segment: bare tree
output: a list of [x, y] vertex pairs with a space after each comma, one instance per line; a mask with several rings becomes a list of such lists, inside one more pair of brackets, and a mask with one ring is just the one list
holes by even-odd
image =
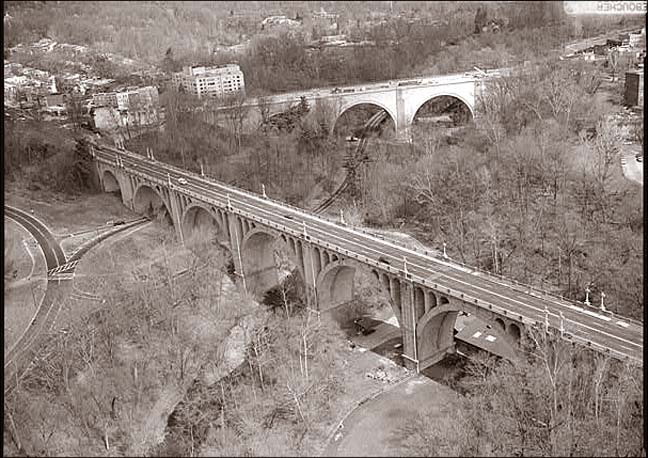
[[226, 114], [230, 126], [234, 134], [236, 149], [236, 153], [240, 152], [244, 121], [249, 111], [250, 107], [246, 103], [246, 97], [241, 93], [225, 98], [223, 102], [224, 106], [227, 107]]

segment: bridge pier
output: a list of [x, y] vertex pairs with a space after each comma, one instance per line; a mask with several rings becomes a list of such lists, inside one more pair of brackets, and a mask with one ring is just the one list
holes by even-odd
[[320, 310], [318, 300], [317, 283], [317, 279], [321, 269], [319, 254], [315, 250], [310, 242], [307, 242], [302, 245], [302, 258], [305, 289], [305, 294], [306, 306], [315, 310]]
[[411, 143], [412, 141], [411, 128], [410, 126], [402, 126], [396, 129], [396, 135], [395, 139], [397, 142], [406, 143]]
[[420, 371], [417, 350], [416, 321], [415, 308], [414, 291], [413, 284], [408, 281], [401, 281], [400, 287], [401, 301], [401, 315], [399, 323], [401, 329], [403, 344], [403, 350], [402, 354], [404, 361], [405, 367], [410, 370]]
[[171, 214], [172, 219], [176, 234], [182, 244], [184, 245], [184, 236], [182, 230], [182, 206], [179, 195], [171, 189], [169, 193], [169, 202]]
[[228, 228], [229, 241], [234, 265], [234, 274], [237, 280], [237, 286], [244, 294], [248, 293], [244, 272], [242, 257], [242, 246], [243, 234], [242, 229], [237, 220], [239, 219], [233, 214], [229, 214], [226, 219], [226, 223]]
[[440, 349], [433, 354], [428, 356], [423, 360], [419, 362], [418, 372], [422, 371], [435, 364], [443, 360], [447, 355], [456, 353], [456, 346], [453, 340], [452, 344], [442, 349]]

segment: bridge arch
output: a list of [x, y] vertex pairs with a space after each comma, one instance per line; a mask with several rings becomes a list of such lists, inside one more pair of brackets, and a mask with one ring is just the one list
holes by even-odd
[[468, 312], [492, 329], [498, 338], [502, 339], [514, 353], [519, 346], [522, 332], [520, 324], [512, 322], [507, 318], [479, 308], [471, 304], [454, 299], [449, 301], [443, 295], [439, 295], [440, 299], [438, 306], [429, 309], [417, 323], [416, 328], [418, 359], [421, 363], [423, 368], [427, 366], [425, 362], [435, 358], [453, 345], [455, 324], [459, 312]]
[[117, 193], [122, 194], [121, 186], [115, 174], [110, 170], [106, 168], [101, 175], [101, 181], [104, 192], [109, 193]]
[[508, 327], [507, 332], [508, 335], [515, 344], [519, 345], [521, 341], [521, 330], [519, 325], [515, 323], [510, 323]]
[[171, 212], [167, 203], [156, 188], [157, 187], [144, 183], [136, 188], [133, 199], [133, 208], [136, 213], [142, 214], [151, 218], [155, 217], [166, 222], [166, 223], [173, 226], [173, 220]]
[[[280, 270], [285, 273], [287, 269], [299, 278], [299, 282], [303, 283], [303, 260], [304, 252], [299, 240], [291, 241], [292, 237], [283, 238], [275, 232], [260, 226], [250, 227], [250, 231], [246, 232], [241, 242], [241, 260], [247, 293], [251, 294], [259, 301], [265, 300], [268, 293], [283, 282], [285, 278], [280, 278]], [[282, 255], [287, 257], [282, 259]]]
[[417, 116], [419, 116], [425, 108], [427, 106], [432, 102], [438, 101], [443, 98], [453, 99], [459, 103], [461, 103], [461, 105], [469, 116], [468, 121], [473, 120], [475, 116], [474, 106], [461, 94], [447, 92], [449, 93], [443, 93], [435, 94], [430, 97], [424, 98], [420, 104], [413, 111], [412, 118], [407, 120], [407, 125], [412, 125], [415, 123]]
[[340, 260], [327, 264], [319, 274], [317, 280], [318, 301], [319, 310], [323, 312], [342, 304], [349, 302], [353, 299], [354, 291], [354, 280], [356, 268], [344, 260]]
[[212, 211], [212, 209], [201, 203], [191, 203], [185, 209], [181, 218], [182, 224], [182, 231], [185, 239], [189, 239], [196, 235], [202, 234], [206, 235], [213, 234], [214, 238], [222, 245], [229, 245], [228, 241], [227, 232], [224, 227], [223, 222], [219, 214]]
[[386, 112], [390, 119], [394, 129], [397, 130], [396, 122], [397, 118], [395, 113], [386, 105], [382, 102], [370, 99], [363, 99], [359, 100], [355, 100], [342, 105], [335, 116], [330, 128], [330, 135], [334, 134], [339, 128], [339, 122], [343, 115], [352, 109], [364, 105], [368, 105], [380, 108]]

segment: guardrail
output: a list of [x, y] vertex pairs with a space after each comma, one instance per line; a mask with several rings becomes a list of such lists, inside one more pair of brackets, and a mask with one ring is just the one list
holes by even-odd
[[[542, 294], [551, 298], [569, 303], [584, 310], [590, 309], [602, 313], [599, 309], [593, 306], [587, 307], [585, 303], [572, 300], [540, 288], [525, 284], [479, 268], [465, 264], [460, 261], [448, 259], [427, 250], [420, 250], [415, 247], [403, 247], [402, 248], [412, 251], [422, 256], [427, 256], [451, 264], [458, 265], [474, 272], [485, 274], [488, 278], [497, 280], [504, 286], [520, 291], [520, 287]], [[398, 241], [370, 232], [363, 228], [342, 225], [337, 221], [322, 215], [309, 213], [308, 211], [290, 204], [240, 188], [234, 188], [212, 177], [203, 177], [194, 173], [166, 163], [160, 163], [165, 167], [181, 174], [193, 174], [195, 178], [205, 181], [206, 178], [218, 185], [235, 192], [244, 194], [257, 199], [270, 201], [278, 205], [290, 208], [311, 218], [320, 220], [366, 234], [371, 237], [383, 240], [397, 246], [401, 245]], [[320, 245], [333, 250], [348, 257], [365, 258], [362, 262], [397, 274], [401, 276], [407, 273], [402, 269], [384, 264], [361, 255], [355, 255], [328, 242], [317, 239]], [[231, 212], [241, 214], [250, 219], [290, 234], [298, 238], [304, 238], [303, 233], [254, 215], [246, 211], [233, 208]], [[227, 210], [227, 204], [198, 194], [185, 188], [171, 185], [174, 190], [197, 198]], [[607, 310], [606, 315], [643, 327], [643, 322], [630, 318], [617, 315]], [[128, 172], [137, 175], [167, 187], [168, 182], [132, 170]], [[134, 157], [140, 160], [144, 157], [129, 151], [101, 146], [116, 153]], [[465, 300], [463, 293], [447, 294]], [[419, 282], [424, 285], [429, 287], [429, 281], [421, 278]], [[118, 166], [115, 162], [103, 159], [108, 164]], [[408, 277], [413, 275], [407, 272]], [[528, 291], [521, 291], [528, 294]], [[307, 236], [312, 240], [312, 236]], [[436, 285], [432, 288], [436, 290]]]

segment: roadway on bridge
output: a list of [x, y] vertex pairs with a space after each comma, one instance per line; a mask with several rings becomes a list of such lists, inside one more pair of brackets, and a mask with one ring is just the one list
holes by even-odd
[[[436, 285], [436, 289], [445, 292], [450, 289], [479, 300], [481, 307], [493, 306], [505, 309], [513, 319], [523, 317], [526, 322], [542, 326], [547, 308], [549, 323], [554, 330], [560, 327], [560, 312], [564, 317], [564, 328], [574, 341], [609, 350], [613, 356], [630, 359], [643, 365], [643, 323], [607, 313], [600, 313], [594, 309], [550, 295], [485, 274], [444, 259], [440, 259], [428, 254], [414, 251], [386, 240], [341, 225], [300, 209], [222, 184], [170, 165], [148, 159], [134, 153], [107, 147], [94, 150], [98, 158], [112, 165], [116, 164], [115, 155], [120, 154], [122, 165], [167, 187], [169, 177], [175, 190], [185, 193], [222, 208], [227, 208], [228, 196], [234, 212], [257, 222], [303, 238], [304, 226], [312, 242], [348, 257], [371, 263], [393, 273], [403, 269], [403, 259], [407, 256], [407, 268], [417, 284], [424, 280], [427, 286]], [[187, 185], [179, 185], [178, 180], [181, 176], [187, 180]], [[379, 258], [386, 260], [391, 266], [379, 263]]]

